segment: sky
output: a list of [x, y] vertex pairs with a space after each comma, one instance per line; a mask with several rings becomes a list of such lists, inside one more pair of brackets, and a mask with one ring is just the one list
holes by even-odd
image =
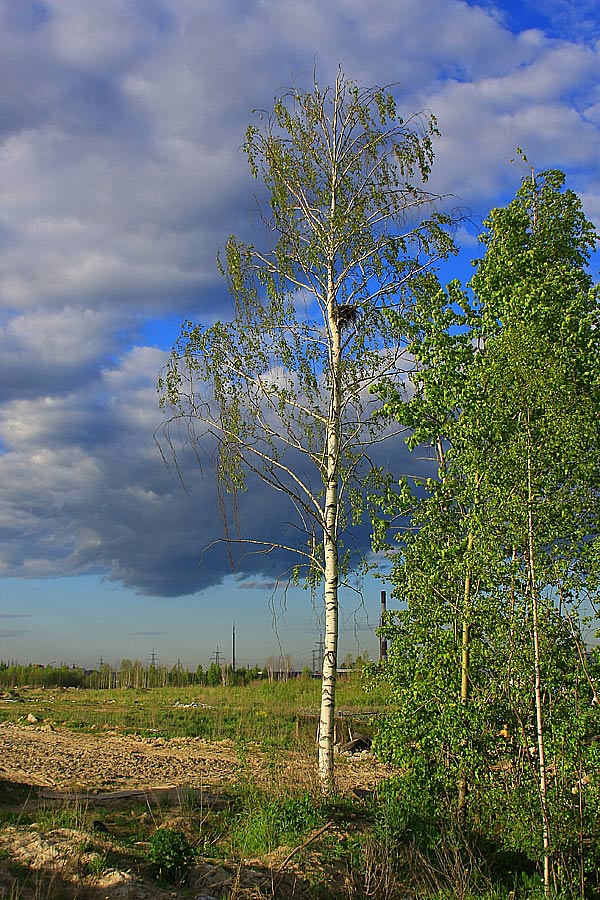
[[[436, 114], [441, 132], [430, 186], [470, 212], [470, 222], [456, 235], [462, 250], [458, 265], [479, 255], [477, 231], [490, 208], [510, 201], [525, 171], [514, 156], [520, 146], [536, 169], [562, 168], [591, 220], [600, 223], [600, 0], [327, 0], [0, 0], [0, 659], [94, 665], [99, 658], [114, 663], [124, 657], [208, 665], [217, 649], [230, 662], [232, 622], [236, 622], [238, 662], [252, 664], [283, 653], [309, 664], [320, 630], [319, 608], [302, 589], [281, 590], [277, 562], [247, 554], [232, 574], [223, 546], [202, 550], [222, 535], [214, 478], [185, 461], [186, 491], [159, 452], [153, 437], [163, 420], [156, 393], [156, 382], [184, 318], [208, 325], [231, 314], [231, 303], [216, 267], [216, 253], [232, 233], [248, 238], [256, 227], [256, 184], [240, 148], [254, 108], [271, 108], [274, 97], [292, 84], [310, 89], [315, 66], [320, 84], [331, 83], [338, 67], [365, 85], [394, 83], [399, 107], [406, 114], [426, 108]], [[376, 652], [380, 582], [368, 578], [361, 589], [342, 592], [342, 653]], [[240, 504], [241, 532], [273, 537], [289, 522], [289, 510], [265, 488], [255, 484]], [[393, 462], [400, 468], [418, 465], [400, 445]]]

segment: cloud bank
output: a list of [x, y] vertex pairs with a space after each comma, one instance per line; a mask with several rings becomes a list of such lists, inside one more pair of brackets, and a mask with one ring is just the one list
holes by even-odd
[[[22, 0], [0, 6], [0, 401], [0, 574], [27, 578], [100, 572], [140, 593], [178, 596], [218, 583], [231, 570], [223, 545], [201, 551], [223, 533], [212, 473], [186, 469], [187, 494], [159, 454], [153, 436], [161, 420], [154, 386], [179, 322], [187, 317], [209, 324], [232, 309], [216, 269], [215, 254], [230, 233], [256, 238], [255, 197], [261, 186], [250, 178], [240, 147], [253, 108], [269, 108], [274, 95], [293, 82], [309, 87], [316, 62], [320, 82], [331, 81], [340, 63], [348, 75], [369, 84], [395, 82], [402, 110], [432, 109], [442, 128], [432, 186], [483, 217], [493, 203], [510, 198], [523, 172], [507, 163], [520, 145], [539, 169], [556, 165], [569, 171], [571, 185], [584, 197], [588, 214], [600, 220], [600, 48], [592, 7], [574, 23], [568, 2], [536, 3], [538, 28], [523, 28], [500, 3], [469, 4], [461, 0], [343, 1], [224, 0], [218, 4], [181, 0]], [[280, 535], [291, 513], [278, 500], [255, 484], [250, 495], [240, 498], [241, 532], [249, 533], [258, 522], [265, 537]], [[282, 561], [247, 554], [237, 564], [241, 576], [277, 577]]]

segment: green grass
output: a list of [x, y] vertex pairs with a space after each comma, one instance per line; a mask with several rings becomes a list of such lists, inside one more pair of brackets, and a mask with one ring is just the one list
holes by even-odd
[[[286, 748], [308, 747], [314, 743], [314, 726], [309, 718], [301, 718], [301, 728], [297, 731], [298, 714], [317, 710], [320, 702], [320, 684], [318, 680], [300, 678], [282, 683], [255, 682], [246, 687], [212, 687], [159, 688], [151, 690], [80, 690], [26, 689], [19, 691], [20, 701], [0, 705], [0, 721], [19, 721], [27, 725], [27, 714], [32, 713], [40, 724], [47, 723], [65, 727], [75, 731], [115, 731], [155, 737], [199, 737], [209, 740], [229, 739], [236, 742], [259, 742], [267, 747]], [[362, 714], [366, 705], [374, 711], [383, 708], [387, 700], [382, 689], [376, 694], [365, 694], [358, 678], [339, 681], [337, 704], [349, 716]]]
[[322, 798], [314, 796], [307, 792], [283, 794], [279, 796], [273, 796], [246, 784], [239, 793], [228, 822], [221, 841], [221, 852], [230, 857], [260, 857], [282, 846], [295, 846], [311, 831], [325, 822], [325, 805]]

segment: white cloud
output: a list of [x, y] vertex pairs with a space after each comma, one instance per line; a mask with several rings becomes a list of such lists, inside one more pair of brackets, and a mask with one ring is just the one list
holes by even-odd
[[47, 34], [57, 57], [78, 67], [104, 73], [126, 68], [131, 64], [131, 60], [149, 54], [159, 38], [161, 27], [169, 24], [165, 6], [148, 0], [106, 0], [101, 4], [81, 2], [77, 0], [50, 0], [47, 4], [49, 15]]
[[581, 173], [584, 166], [590, 179], [597, 177], [599, 130], [585, 114], [586, 99], [598, 91], [596, 73], [599, 69], [598, 53], [582, 47], [556, 46], [555, 42], [546, 41], [535, 61], [527, 65], [520, 65], [508, 74], [464, 82], [450, 80], [438, 85], [428, 102], [433, 109], [437, 109], [442, 136], [432, 183], [440, 192], [451, 192], [481, 211], [503, 191], [514, 189], [525, 172], [509, 163], [515, 156], [517, 147], [523, 148], [532, 164], [539, 169], [557, 167]]
[[[224, 0], [220, 4], [183, 0], [21, 0], [0, 7], [0, 158], [3, 200], [0, 209], [0, 479], [0, 523], [5, 530], [0, 565], [5, 573], [32, 575], [103, 571], [141, 591], [176, 594], [219, 580], [229, 567], [223, 547], [216, 547], [199, 569], [200, 550], [220, 533], [218, 503], [210, 471], [199, 477], [193, 458], [182, 461], [192, 494], [187, 497], [157, 451], [152, 436], [160, 420], [155, 385], [165, 352], [143, 345], [143, 328], [156, 317], [212, 320], [232, 309], [215, 266], [216, 251], [231, 232], [262, 241], [262, 227], [253, 216], [261, 184], [251, 180], [240, 146], [254, 107], [265, 108], [291, 81], [310, 87], [315, 62], [320, 81], [331, 81], [338, 65], [366, 84], [398, 82], [399, 105], [405, 114], [427, 106], [437, 115], [442, 132], [431, 186], [459, 196], [479, 217], [511, 196], [523, 172], [509, 162], [520, 145], [538, 168], [557, 166], [570, 170], [589, 214], [600, 222], [600, 89], [598, 49], [591, 41], [551, 38], [538, 28], [512, 34], [497, 6], [485, 9], [459, 0], [379, 0], [333, 0], [325, 4], [312, 0]], [[266, 534], [279, 534], [288, 513], [256, 485], [252, 497], [241, 498], [242, 523], [263, 522]], [[545, 9], [566, 21], [568, 3], [547, 0]], [[265, 560], [247, 558], [245, 571], [258, 573]]]

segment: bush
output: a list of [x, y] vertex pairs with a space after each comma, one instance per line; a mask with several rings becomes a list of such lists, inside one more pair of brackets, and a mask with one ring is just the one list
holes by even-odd
[[195, 855], [195, 851], [181, 832], [167, 828], [160, 828], [152, 835], [149, 842], [148, 858], [157, 868], [159, 877], [172, 881], [182, 881], [193, 864]]

